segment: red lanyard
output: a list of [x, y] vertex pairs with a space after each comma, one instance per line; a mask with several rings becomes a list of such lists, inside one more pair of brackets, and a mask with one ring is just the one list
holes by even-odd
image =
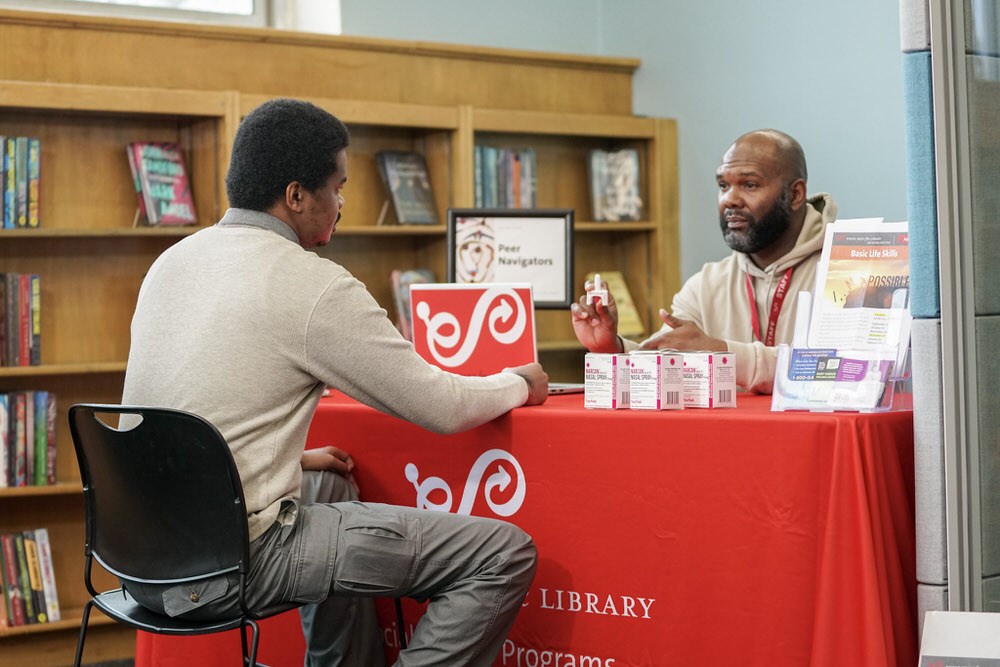
[[772, 300], [766, 336], [762, 339], [761, 334], [759, 316], [752, 281], [748, 273], [744, 272], [751, 317], [751, 321], [755, 340], [762, 340], [766, 346], [773, 346], [778, 318], [784, 301], [794, 268], [790, 267], [779, 281]]

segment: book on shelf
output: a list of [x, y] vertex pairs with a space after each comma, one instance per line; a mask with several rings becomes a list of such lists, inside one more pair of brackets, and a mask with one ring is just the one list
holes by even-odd
[[35, 533], [32, 529], [22, 533], [28, 578], [28, 592], [31, 597], [34, 609], [34, 615], [36, 622], [43, 623], [48, 621], [48, 617], [40, 564]]
[[61, 621], [61, 612], [58, 597], [50, 537], [47, 528], [39, 528], [34, 531], [35, 539], [37, 544], [47, 617], [49, 622]]
[[436, 282], [435, 276], [431, 270], [423, 268], [396, 270], [391, 271], [391, 281], [397, 320], [397, 328], [406, 340], [412, 341], [412, 318], [410, 302], [410, 285], [417, 283], [432, 283]]
[[32, 483], [36, 486], [44, 486], [48, 484], [48, 472], [49, 442], [48, 433], [49, 391], [40, 390], [28, 393], [33, 405], [31, 419], [33, 426], [33, 436], [29, 443], [33, 450]]
[[36, 138], [27, 138], [27, 166], [28, 200], [27, 227], [36, 228], [40, 226], [40, 162], [41, 154], [40, 140]]
[[189, 178], [180, 144], [173, 142], [133, 142], [128, 145], [130, 167], [133, 171], [133, 180], [138, 186], [140, 217], [144, 216], [148, 225], [184, 225], [197, 223]]
[[62, 620], [56, 585], [50, 538], [46, 528], [0, 534], [0, 614], [0, 627], [13, 627]]
[[15, 554], [18, 572], [18, 582], [25, 609], [25, 620], [26, 624], [33, 624], [38, 623], [38, 619], [35, 609], [35, 602], [32, 594], [29, 577], [27, 557], [24, 541], [24, 537], [23, 533], [16, 533], [13, 535], [15, 548]]
[[624, 277], [620, 271], [606, 270], [587, 274], [587, 280], [594, 281], [595, 274], [601, 276], [602, 281], [614, 299], [618, 314], [618, 334], [624, 337], [632, 337], [645, 336], [646, 330]]
[[141, 221], [147, 223], [149, 219], [143, 194], [142, 183], [136, 164], [135, 152], [130, 144], [126, 151], [135, 192], [137, 199], [137, 209], [135, 223]]
[[0, 393], [0, 474], [0, 487], [43, 486], [56, 483], [56, 460], [57, 452], [55, 438], [56, 394], [46, 391], [16, 391], [7, 393]]
[[438, 218], [426, 162], [423, 156], [419, 153], [407, 151], [383, 150], [377, 152], [375, 156], [380, 176], [385, 187], [399, 224], [437, 224]]
[[537, 161], [535, 150], [531, 148], [500, 148], [478, 143], [474, 149], [474, 162], [475, 206], [485, 208], [534, 208], [536, 204]]
[[622, 149], [617, 151], [591, 150], [589, 158], [589, 174], [593, 216], [595, 221], [637, 221], [641, 219], [643, 207], [640, 192], [640, 167], [639, 154], [636, 149]]
[[3, 393], [0, 396], [0, 488], [9, 487], [11, 478], [10, 467], [9, 426], [10, 422], [9, 399], [7, 394]]
[[39, 365], [41, 361], [41, 282], [38, 274], [2, 273], [0, 277], [0, 366], [18, 366]]
[[6, 589], [2, 572], [3, 564], [2, 548], [0, 548], [0, 630], [10, 627], [9, 613], [6, 602]]
[[16, 166], [16, 137], [6, 136], [2, 147], [3, 155], [4, 180], [3, 203], [3, 228], [8, 229], [17, 228], [17, 189]]
[[57, 414], [56, 397], [54, 393], [49, 393], [47, 397], [47, 425], [46, 433], [47, 437], [46, 474], [46, 484], [53, 485], [57, 483], [57, 472], [56, 468], [57, 454], [56, 426], [57, 422]]
[[27, 486], [27, 441], [26, 418], [26, 398], [24, 392], [14, 392], [11, 396], [12, 416], [10, 442], [10, 447], [13, 452], [11, 486]]
[[26, 609], [20, 579], [15, 538], [15, 534], [0, 534], [0, 560], [2, 560], [2, 575], [9, 623], [13, 626], [22, 626], [28, 623]]

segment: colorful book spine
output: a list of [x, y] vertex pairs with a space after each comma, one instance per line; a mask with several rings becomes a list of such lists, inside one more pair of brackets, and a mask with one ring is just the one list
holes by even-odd
[[9, 612], [7, 602], [6, 587], [4, 583], [4, 578], [2, 574], [3, 561], [2, 550], [0, 550], [0, 630], [10, 627]]
[[0, 488], [11, 486], [11, 477], [12, 477], [10, 464], [11, 458], [9, 442], [9, 435], [10, 425], [8, 401], [8, 394], [0, 394]]
[[6, 209], [7, 209], [6, 200], [7, 166], [6, 168], [6, 135], [0, 134], [0, 228], [5, 227]]
[[17, 228], [17, 192], [16, 169], [16, 137], [7, 136], [5, 140], [5, 146], [3, 147], [4, 157], [5, 181], [3, 214], [4, 212], [3, 227], [7, 229]]
[[35, 610], [34, 600], [31, 591], [26, 553], [23, 534], [18, 533], [14, 534], [15, 554], [17, 560], [18, 574], [18, 580], [20, 589], [24, 603], [25, 613], [25, 619], [27, 624], [36, 624], [38, 620]]
[[2, 534], [0, 538], [0, 547], [2, 547], [3, 565], [2, 577], [6, 593], [6, 602], [9, 620], [12, 625], [17, 626], [25, 625], [27, 622], [25, 605], [19, 579], [19, 572], [14, 535], [10, 534]]
[[48, 450], [46, 460], [47, 484], [51, 485], [56, 484], [57, 479], [56, 472], [57, 451], [56, 440], [56, 425], [57, 421], [56, 404], [56, 396], [52, 393], [48, 393], [47, 416], [47, 446]]
[[35, 453], [36, 449], [35, 440], [35, 420], [34, 415], [35, 411], [34, 392], [30, 391], [22, 391], [25, 401], [24, 422], [25, 444], [25, 485], [32, 486], [35, 482], [35, 464], [36, 458]]
[[5, 297], [2, 305], [4, 313], [4, 366], [18, 366], [17, 344], [18, 334], [18, 320], [17, 316], [18, 304], [18, 282], [17, 273], [3, 273], [5, 288]]
[[29, 348], [29, 361], [30, 365], [41, 365], [41, 293], [40, 276], [37, 274], [29, 274], [28, 278], [30, 289], [30, 318], [31, 322]]
[[[7, 349], [7, 330], [6, 301], [7, 297], [6, 292], [6, 273], [0, 273], [0, 366], [9, 366], [9, 361]], [[0, 191], [0, 209], [2, 209], [3, 203], [2, 191]], [[2, 227], [2, 211], [0, 211], [0, 227]]]
[[18, 309], [17, 313], [18, 321], [18, 364], [22, 366], [29, 366], [31, 362], [30, 352], [31, 334], [31, 302], [31, 279], [29, 274], [18, 274]]
[[27, 227], [28, 213], [28, 142], [27, 137], [16, 137], [16, 146], [15, 150], [16, 166], [16, 188], [17, 214], [16, 225], [19, 229]]
[[49, 410], [49, 392], [40, 390], [32, 393], [34, 408], [33, 412], [34, 420], [34, 438], [33, 442], [34, 450], [33, 484], [37, 486], [43, 486], [48, 484], [48, 461], [49, 451], [48, 432]]
[[40, 224], [40, 142], [38, 138], [31, 137], [27, 139], [27, 170], [28, 192], [28, 213], [27, 226], [31, 228], [37, 228]]
[[12, 411], [14, 422], [11, 430], [13, 442], [15, 449], [13, 486], [26, 486], [26, 432], [25, 428], [26, 406], [26, 399], [23, 392], [13, 392], [11, 397], [14, 408]]
[[48, 530], [44, 528], [34, 530], [38, 550], [47, 615], [50, 622], [61, 621], [61, 613], [58, 598], [52, 553]]
[[30, 530], [22, 532], [22, 537], [24, 545], [26, 565], [28, 577], [29, 591], [33, 603], [35, 623], [44, 623], [48, 621], [40, 563], [34, 531]]

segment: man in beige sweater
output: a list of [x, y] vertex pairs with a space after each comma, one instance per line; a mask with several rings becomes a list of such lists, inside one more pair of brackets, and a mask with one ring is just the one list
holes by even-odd
[[[174, 244], [153, 263], [141, 287], [133, 320], [123, 403], [183, 409], [204, 416], [220, 430], [231, 447], [244, 488], [252, 548], [247, 595], [253, 609], [290, 601], [310, 604], [303, 613], [308, 665], [376, 665], [382, 661], [375, 633], [358, 638], [353, 624], [370, 606], [351, 601], [371, 596], [412, 596], [432, 600], [399, 665], [489, 665], [499, 650], [532, 581], [536, 559], [534, 544], [520, 529], [501, 521], [357, 502], [311, 502], [322, 496], [334, 501], [354, 463], [335, 446], [304, 453], [307, 430], [324, 388], [329, 385], [371, 406], [436, 432], [449, 433], [477, 426], [522, 405], [542, 403], [547, 395], [547, 376], [537, 363], [485, 377], [460, 377], [425, 363], [399, 334], [362, 283], [341, 266], [306, 249], [329, 242], [339, 219], [347, 173], [348, 130], [337, 118], [307, 102], [274, 99], [248, 114], [237, 130], [226, 185], [231, 206], [219, 222]], [[137, 601], [155, 611], [194, 618], [236, 608], [236, 587], [227, 579], [191, 591], [189, 586], [128, 588]], [[303, 485], [303, 469], [325, 469], [308, 475]]]
[[749, 391], [767, 394], [772, 390], [778, 344], [791, 342], [795, 319], [795, 300], [799, 291], [812, 291], [827, 224], [836, 220], [836, 204], [828, 194], [807, 195], [807, 168], [802, 148], [794, 138], [775, 130], [758, 130], [740, 136], [726, 152], [716, 174], [719, 191], [718, 207], [723, 238], [734, 252], [724, 260], [705, 264], [701, 271], [687, 280], [672, 302], [671, 312], [660, 310], [664, 328], [640, 344], [620, 338], [617, 332], [617, 311], [612, 294], [608, 304], [587, 303], [585, 296], [571, 306], [573, 326], [578, 339], [591, 352], [621, 352], [636, 349], [662, 349], [728, 351], [735, 353], [737, 384]]

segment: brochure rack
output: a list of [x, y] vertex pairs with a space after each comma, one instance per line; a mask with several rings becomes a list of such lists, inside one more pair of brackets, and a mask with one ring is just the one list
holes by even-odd
[[912, 409], [910, 362], [910, 325], [908, 275], [900, 272], [906, 261], [906, 223], [882, 223], [878, 221], [852, 221], [848, 223], [834, 223], [828, 230], [814, 294], [799, 292], [794, 339], [791, 345], [779, 345], [772, 396], [772, 411], [794, 410], [879, 412]]
[[[844, 410], [863, 412], [879, 412], [911, 409], [910, 336], [911, 318], [904, 294], [899, 296], [904, 305], [889, 310], [891, 340], [898, 343], [866, 347], [807, 347], [808, 337], [796, 336], [792, 345], [779, 345], [772, 397], [772, 411], [807, 410], [814, 412]], [[807, 292], [800, 292], [795, 332], [808, 331], [808, 325], [800, 326], [810, 318], [811, 295]]]

